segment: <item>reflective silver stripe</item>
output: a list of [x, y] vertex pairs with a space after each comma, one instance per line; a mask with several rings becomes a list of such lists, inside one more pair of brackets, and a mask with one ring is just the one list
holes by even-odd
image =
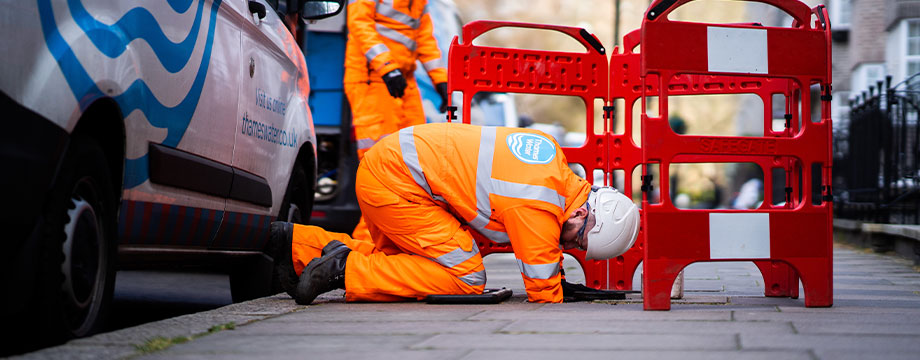
[[465, 252], [462, 248], [458, 248], [450, 252], [440, 256], [434, 260], [445, 267], [450, 268], [460, 264], [473, 257], [479, 253], [479, 249], [475, 241], [473, 241], [473, 246], [470, 252]]
[[533, 200], [543, 201], [563, 209], [565, 205], [566, 198], [550, 188], [538, 185], [522, 184], [493, 179], [493, 194], [511, 198]]
[[414, 140], [413, 127], [407, 127], [399, 131], [399, 141], [403, 160], [416, 183], [426, 191], [431, 197], [432, 193], [428, 183], [420, 164], [417, 151]]
[[419, 20], [412, 17], [393, 8], [391, 3], [384, 2], [382, 3], [378, 3], [376, 7], [376, 12], [389, 18], [401, 23], [414, 29], [418, 29], [420, 22]]
[[527, 277], [531, 279], [550, 279], [560, 272], [560, 264], [557, 262], [546, 264], [541, 264], [533, 265], [525, 263], [518, 258], [517, 261], [520, 271]]
[[485, 227], [490, 221], [489, 219], [481, 214], [477, 214], [477, 216], [473, 220], [468, 222], [475, 230], [484, 236], [493, 241], [499, 243], [510, 243], [510, 238], [506, 232], [499, 231], [488, 229]]
[[375, 28], [380, 35], [397, 42], [403, 45], [411, 51], [415, 51], [417, 47], [416, 42], [402, 34], [397, 31], [387, 27], [380, 24], [376, 24]]
[[425, 62], [422, 64], [426, 71], [427, 72], [429, 72], [435, 69], [440, 68], [446, 68], [441, 57]]
[[476, 205], [478, 214], [475, 218], [469, 221], [469, 224], [481, 234], [493, 241], [500, 243], [507, 243], [511, 241], [506, 232], [491, 230], [485, 227], [490, 221], [491, 212], [489, 194], [493, 192], [493, 181], [491, 177], [493, 164], [493, 158], [496, 134], [496, 127], [482, 127], [479, 152], [478, 156], [476, 182]]
[[357, 1], [361, 1], [359, 0], [349, 0], [348, 3], [348, 5], [350, 5], [355, 2]]
[[369, 49], [365, 54], [366, 58], [367, 58], [368, 62], [372, 61], [373, 59], [382, 54], [390, 51], [386, 45], [381, 43], [374, 46]]
[[361, 139], [357, 140], [357, 145], [358, 149], [367, 149], [371, 148], [375, 143], [376, 145], [376, 141], [370, 138], [364, 138], [366, 139]]
[[461, 281], [471, 286], [481, 286], [486, 284], [486, 274], [485, 270], [473, 273], [464, 276], [458, 277]]

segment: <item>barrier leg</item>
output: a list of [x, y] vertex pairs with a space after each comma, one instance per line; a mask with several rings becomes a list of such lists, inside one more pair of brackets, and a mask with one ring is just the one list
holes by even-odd
[[759, 261], [753, 261], [760, 270], [764, 280], [764, 295], [768, 297], [789, 297], [795, 299], [799, 296], [799, 289], [798, 285], [799, 279], [798, 275], [794, 268], [782, 261], [764, 260]]
[[605, 286], [608, 282], [608, 261], [601, 261], [587, 260], [580, 258], [576, 258], [582, 267], [585, 278], [585, 285], [592, 288], [599, 289], [605, 289]]
[[646, 310], [670, 310], [670, 296], [673, 283], [681, 270], [690, 263], [680, 260], [656, 259], [645, 259], [643, 263], [643, 285], [642, 289], [644, 308]]
[[805, 307], [829, 307], [833, 305], [833, 293], [832, 264], [830, 258], [805, 258], [801, 259], [790, 260], [789, 263], [797, 270], [801, 278], [805, 294]]
[[608, 277], [609, 281], [609, 286], [611, 290], [633, 290], [633, 285], [632, 281], [636, 270], [643, 257], [643, 252], [642, 248], [638, 246], [634, 247], [622, 255], [610, 260], [610, 265]]

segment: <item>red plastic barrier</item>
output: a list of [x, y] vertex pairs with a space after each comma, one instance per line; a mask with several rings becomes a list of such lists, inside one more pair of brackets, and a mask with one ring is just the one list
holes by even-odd
[[[651, 204], [648, 191], [643, 196], [643, 226], [645, 234], [643, 293], [645, 310], [669, 310], [671, 285], [682, 267], [698, 261], [755, 261], [763, 272], [790, 296], [797, 295], [791, 288], [796, 276], [801, 277], [805, 291], [805, 306], [832, 306], [832, 204], [829, 200], [831, 159], [830, 80], [830, 29], [823, 5], [811, 10], [799, 2], [760, 0], [788, 12], [795, 20], [793, 28], [777, 28], [743, 24], [719, 25], [669, 21], [667, 14], [691, 0], [658, 0], [651, 5], [642, 24], [641, 76], [643, 80], [642, 97], [658, 96], [660, 117], [646, 115], [645, 100], [642, 107], [642, 156], [644, 185], [650, 185], [647, 165], [658, 164], [660, 179], [669, 179], [669, 164], [691, 162], [752, 162], [759, 165], [765, 175], [775, 168], [787, 169], [787, 191], [792, 190], [784, 205], [774, 205], [769, 191], [765, 192], [764, 204], [756, 210], [679, 210], [670, 202], [668, 181], [660, 181], [661, 202]], [[791, 109], [800, 98], [804, 111], [787, 110], [801, 118], [780, 134], [769, 131], [773, 117], [764, 115], [765, 137], [725, 137], [676, 135], [667, 123], [668, 97], [676, 94], [673, 80], [687, 74], [732, 76], [740, 79], [779, 79], [791, 82]], [[811, 94], [807, 89], [814, 84], [821, 85], [822, 94], [822, 118], [812, 122], [809, 106]], [[812, 185], [811, 172], [796, 169], [811, 169], [812, 164], [820, 164], [823, 196], [816, 197], [801, 187]], [[809, 21], [813, 12], [819, 20], [812, 27]], [[765, 188], [770, 185], [770, 177], [766, 177]]]
[[[449, 94], [463, 92], [462, 121], [470, 122], [470, 102], [477, 92], [527, 93], [581, 97], [586, 107], [586, 141], [581, 147], [562, 147], [569, 161], [583, 166], [587, 175], [602, 169], [606, 185], [612, 184], [615, 170], [623, 170], [625, 194], [632, 196], [632, 172], [640, 165], [660, 164], [660, 178], [668, 180], [670, 163], [719, 162], [747, 162], [759, 165], [765, 174], [778, 167], [786, 172], [786, 204], [774, 206], [771, 191], [765, 191], [764, 206], [754, 211], [677, 210], [666, 195], [657, 203], [649, 204], [648, 192], [643, 194], [642, 225], [636, 245], [622, 256], [606, 261], [585, 260], [583, 251], [566, 251], [580, 261], [589, 287], [605, 289], [632, 289], [632, 277], [639, 263], [643, 261], [645, 309], [668, 309], [670, 286], [678, 272], [690, 262], [719, 260], [751, 260], [759, 267], [765, 279], [765, 295], [798, 297], [800, 273], [806, 286], [806, 306], [830, 306], [830, 245], [831, 203], [812, 204], [812, 195], [801, 187], [811, 184], [809, 164], [821, 163], [823, 192], [830, 194], [830, 134], [829, 99], [823, 99], [821, 120], [812, 123], [807, 105], [810, 101], [809, 85], [820, 84], [824, 93], [830, 93], [830, 32], [824, 7], [810, 9], [802, 3], [777, 0], [759, 0], [787, 11], [795, 18], [792, 28], [768, 28], [753, 24], [713, 25], [667, 21], [667, 13], [691, 0], [663, 0], [651, 5], [642, 28], [625, 35], [623, 51], [615, 47], [608, 63], [604, 50], [594, 36], [579, 28], [507, 22], [475, 21], [463, 27], [463, 44], [454, 38], [449, 55]], [[764, 138], [684, 136], [673, 133], [665, 116], [647, 117], [644, 98], [659, 96], [660, 114], [667, 114], [668, 95], [755, 94], [764, 102]], [[567, 34], [586, 48], [584, 53], [513, 49], [472, 45], [474, 38], [499, 27], [542, 29]], [[712, 256], [712, 238], [725, 242], [719, 222], [738, 223], [739, 215], [751, 224], [766, 228], [770, 235], [754, 234], [755, 246], [768, 242], [768, 256]], [[707, 41], [710, 27], [717, 36], [757, 33], [765, 50], [763, 61], [753, 65], [737, 61], [712, 61]], [[772, 129], [772, 95], [785, 95], [787, 123], [783, 131]], [[642, 101], [642, 148], [631, 139], [634, 101]], [[604, 133], [594, 134], [594, 99], [604, 99]], [[511, 251], [510, 247], [476, 237], [483, 255]], [[615, 100], [624, 99], [624, 133], [614, 133]], [[811, 28], [807, 22], [812, 13], [823, 20]], [[773, 176], [764, 176], [764, 189], [772, 189]], [[660, 193], [669, 194], [669, 183], [661, 183]], [[448, 119], [456, 119], [455, 108], [449, 109]], [[644, 40], [641, 54], [632, 52]], [[643, 180], [647, 181], [648, 170], [642, 166]], [[715, 218], [715, 232], [709, 226]]]
[[[608, 85], [607, 81], [608, 65], [605, 51], [595, 37], [581, 28], [509, 22], [475, 21], [463, 26], [463, 44], [456, 37], [450, 47], [448, 71], [449, 75], [448, 88], [451, 98], [455, 91], [463, 92], [462, 118], [465, 123], [470, 123], [470, 106], [473, 96], [478, 92], [528, 93], [580, 97], [586, 106], [586, 129], [594, 129], [594, 99], [608, 99]], [[585, 52], [570, 52], [530, 50], [473, 45], [473, 40], [486, 32], [502, 27], [538, 29], [559, 32], [569, 36], [585, 47]], [[615, 139], [609, 136], [606, 122], [604, 134], [596, 134], [592, 131], [587, 131], [585, 143], [579, 147], [562, 147], [569, 163], [579, 163], [587, 174], [592, 174], [595, 168], [609, 173], [608, 148], [619, 146]], [[609, 288], [607, 276], [608, 261], [585, 260], [583, 251], [566, 250], [578, 260], [584, 270], [587, 284], [595, 288]], [[477, 242], [483, 256], [497, 252], [511, 252], [510, 245], [494, 243], [477, 235]], [[634, 149], [630, 157], [637, 165], [639, 160], [638, 149]], [[454, 108], [448, 111], [448, 118], [454, 119]], [[588, 175], [589, 182], [594, 180]]]
[[[610, 134], [613, 150], [609, 155], [611, 159], [609, 170], [623, 170], [626, 175], [625, 190], [628, 196], [632, 196], [632, 179], [630, 175], [635, 167], [641, 164], [641, 149], [632, 140], [632, 123], [634, 103], [642, 97], [642, 79], [640, 72], [640, 54], [632, 51], [639, 45], [640, 31], [636, 30], [624, 36], [624, 45], [622, 53], [615, 49], [610, 59], [610, 97], [608, 104], [621, 97], [626, 105], [624, 110], [625, 130], [622, 135]], [[681, 74], [675, 76], [667, 86], [670, 95], [732, 94], [756, 94], [764, 103], [764, 117], [771, 117], [772, 94], [782, 94], [790, 98], [792, 94], [791, 82], [787, 79], [780, 79], [741, 77], [722, 75], [705, 75]], [[644, 233], [640, 233], [639, 238], [633, 248], [610, 263], [608, 289], [629, 290], [633, 287], [632, 280], [636, 269], [643, 259], [644, 247]], [[766, 261], [756, 261], [757, 265], [761, 268], [765, 281], [765, 295], [769, 296], [798, 297], [798, 280], [785, 264]], [[645, 89], [650, 93], [658, 93], [659, 83], [650, 81]], [[798, 112], [793, 109], [788, 109], [791, 123], [798, 121]], [[778, 135], [783, 134], [774, 132], [770, 126], [765, 126], [764, 133]], [[767, 178], [765, 188], [771, 188], [772, 179]]]

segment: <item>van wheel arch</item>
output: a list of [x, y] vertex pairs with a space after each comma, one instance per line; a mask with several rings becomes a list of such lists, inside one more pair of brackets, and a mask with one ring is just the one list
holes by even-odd
[[[316, 163], [312, 143], [304, 143], [301, 148], [292, 167], [289, 179], [277, 217], [277, 221], [290, 221], [303, 224], [309, 223], [310, 217], [312, 211], [316, 180]], [[283, 291], [280, 280], [275, 276], [273, 255], [275, 250], [271, 248], [272, 243], [267, 243], [264, 250], [264, 255], [246, 263], [236, 265], [230, 273], [231, 295], [234, 302], [239, 302], [279, 293]]]
[[91, 105], [83, 114], [72, 132], [55, 176], [55, 181], [43, 207], [43, 216], [46, 225], [41, 233], [37, 269], [39, 283], [37, 291], [38, 299], [38, 321], [46, 336], [41, 342], [48, 344], [93, 334], [103, 329], [114, 289], [116, 260], [118, 207], [120, 203], [124, 162], [125, 128], [117, 105], [110, 99], [102, 99]]
[[[302, 145], [299, 151], [295, 162], [291, 170], [291, 174], [285, 192], [282, 203], [279, 209], [277, 220], [282, 221], [289, 221], [305, 224], [309, 223], [311, 213], [314, 202], [313, 199], [316, 187], [316, 177], [317, 165], [316, 157], [312, 143], [308, 142]], [[292, 205], [296, 206], [301, 215], [299, 219], [292, 218], [293, 214], [289, 213], [295, 208]], [[294, 198], [301, 198], [297, 202]], [[304, 173], [297, 173], [302, 170]]]

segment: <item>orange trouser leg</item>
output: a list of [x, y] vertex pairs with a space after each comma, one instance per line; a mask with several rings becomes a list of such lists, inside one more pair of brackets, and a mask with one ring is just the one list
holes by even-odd
[[[405, 93], [402, 98], [397, 99], [390, 96], [385, 84], [381, 82], [363, 83], [345, 83], [345, 91], [352, 109], [354, 130], [357, 141], [357, 153], [360, 161], [370, 147], [382, 138], [405, 127], [426, 123], [420, 94], [414, 77], [408, 77]], [[359, 239], [370, 239], [370, 234], [363, 216], [352, 233], [352, 238]]]
[[413, 76], [413, 78], [406, 79], [408, 83], [399, 112], [397, 127], [400, 129], [407, 127], [426, 123], [426, 119], [423, 107], [422, 99], [417, 84]]
[[377, 249], [389, 249], [369, 254], [353, 254], [348, 256], [345, 280], [347, 301], [389, 301], [402, 298], [421, 299], [430, 294], [464, 294], [481, 293], [485, 284], [485, 273], [481, 257], [468, 230], [462, 227], [455, 217], [432, 201], [422, 202], [410, 202], [393, 193], [363, 166], [359, 166], [356, 182], [357, 196], [373, 240]]
[[337, 240], [343, 243], [355, 252], [359, 253], [368, 254], [379, 251], [369, 239], [353, 239], [346, 234], [332, 232], [328, 232], [319, 227], [294, 224], [294, 229], [292, 239], [292, 256], [295, 272], [299, 275], [310, 261], [314, 258], [321, 257], [322, 248], [331, 241]]
[[383, 82], [359, 83], [344, 83], [344, 89], [350, 104], [353, 118], [352, 123], [355, 132], [358, 160], [363, 158], [368, 149], [383, 137], [395, 132], [404, 127], [425, 123], [420, 94], [414, 78], [410, 76], [407, 80], [407, 86], [403, 98], [392, 98]]

